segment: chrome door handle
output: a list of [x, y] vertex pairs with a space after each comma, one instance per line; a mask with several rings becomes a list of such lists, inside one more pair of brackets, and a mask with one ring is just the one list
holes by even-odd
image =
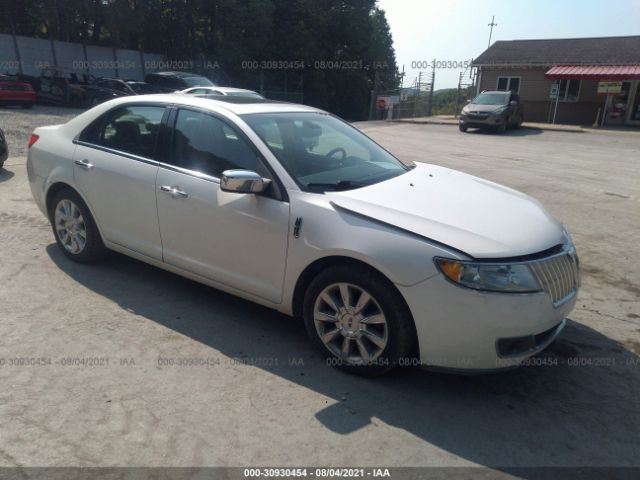
[[166, 185], [164, 185], [160, 187], [161, 191], [162, 191], [169, 194], [173, 196], [186, 198], [188, 195], [187, 193], [178, 189], [178, 187], [174, 187]]
[[93, 165], [86, 159], [82, 159], [84, 160], [75, 160], [75, 162], [74, 162], [76, 165], [85, 169], [89, 169], [93, 168]]

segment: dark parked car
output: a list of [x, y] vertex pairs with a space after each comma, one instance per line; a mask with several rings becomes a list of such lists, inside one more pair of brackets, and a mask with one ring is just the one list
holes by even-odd
[[178, 90], [183, 90], [191, 87], [210, 86], [215, 86], [215, 84], [205, 77], [193, 73], [185, 72], [156, 72], [145, 75], [145, 82], [153, 85], [162, 90], [162, 92], [174, 92]]
[[145, 82], [112, 78], [100, 78], [95, 81], [94, 86], [107, 90], [111, 90], [120, 96], [139, 95], [148, 94], [163, 93], [164, 91], [153, 85]]
[[513, 92], [505, 91], [485, 91], [478, 95], [463, 108], [459, 118], [459, 128], [461, 132], [466, 132], [468, 128], [474, 128], [493, 129], [504, 133], [508, 127], [519, 128], [523, 121], [523, 108], [518, 94]]
[[31, 109], [36, 100], [36, 93], [30, 83], [16, 81], [10, 77], [1, 76], [0, 79], [0, 105], [19, 105], [25, 108]]
[[4, 163], [8, 157], [8, 148], [4, 134], [2, 130], [0, 128], [0, 168], [2, 168], [4, 164]]
[[96, 105], [110, 99], [120, 96], [110, 89], [104, 89], [94, 84], [95, 79], [90, 75], [60, 68], [46, 68], [42, 70], [39, 84], [38, 99], [48, 103], [53, 103], [78, 108]]

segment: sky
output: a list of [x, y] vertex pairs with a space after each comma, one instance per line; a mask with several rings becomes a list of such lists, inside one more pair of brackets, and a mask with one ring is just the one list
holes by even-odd
[[[497, 26], [493, 28], [492, 43], [499, 40], [590, 37], [632, 35], [640, 35], [640, 0], [415, 0], [378, 0], [379, 7], [385, 10], [393, 38], [397, 61], [400, 72], [405, 67], [405, 86], [412, 85], [420, 70], [411, 68], [414, 62], [431, 62], [434, 58], [439, 61], [460, 62], [478, 57], [487, 47], [491, 20], [494, 14]], [[460, 69], [441, 68], [436, 70], [435, 89], [457, 87]]]

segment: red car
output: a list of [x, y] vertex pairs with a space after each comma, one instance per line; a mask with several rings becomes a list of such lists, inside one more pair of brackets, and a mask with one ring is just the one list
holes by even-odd
[[0, 105], [19, 105], [25, 108], [31, 109], [36, 100], [36, 93], [31, 85], [28, 83], [21, 82], [0, 80]]

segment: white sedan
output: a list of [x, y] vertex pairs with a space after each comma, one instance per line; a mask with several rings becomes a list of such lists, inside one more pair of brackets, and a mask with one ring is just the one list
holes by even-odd
[[578, 260], [570, 235], [537, 201], [512, 189], [453, 170], [430, 164], [405, 165], [354, 127], [321, 110], [305, 106], [234, 97], [205, 98], [182, 95], [153, 95], [112, 100], [89, 110], [65, 124], [37, 128], [29, 141], [28, 174], [32, 193], [40, 209], [50, 219], [58, 246], [71, 261], [90, 262], [113, 250], [293, 316], [303, 318], [309, 335], [332, 365], [362, 374], [379, 374], [399, 365], [417, 365], [451, 370], [484, 371], [512, 367], [548, 346], [562, 329], [575, 302], [579, 285]]
[[208, 86], [203, 86], [199, 87], [192, 87], [187, 89], [174, 92], [179, 94], [198, 95], [212, 95], [233, 96], [246, 97], [256, 99], [264, 99], [264, 97], [255, 91], [244, 89], [230, 87]]

